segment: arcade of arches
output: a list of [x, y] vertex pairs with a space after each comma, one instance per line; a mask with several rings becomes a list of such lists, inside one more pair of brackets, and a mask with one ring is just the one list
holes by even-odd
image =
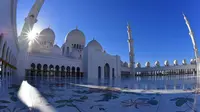
[[155, 71], [151, 70], [153, 71], [148, 71], [136, 72], [136, 75], [140, 75], [138, 76], [145, 75], [151, 75], [149, 76], [156, 75], [177, 75], [192, 74], [196, 74], [197, 73], [196, 69], [170, 69], [168, 70], [157, 70]]
[[16, 65], [17, 61], [15, 56], [13, 55], [12, 51], [5, 40], [4, 41], [3, 34], [0, 34], [0, 78], [5, 77], [7, 75], [14, 74], [16, 69]]
[[33, 63], [29, 66], [31, 66], [31, 69], [27, 69], [26, 71], [26, 75], [29, 76], [36, 76], [34, 75], [43, 76], [54, 76], [59, 77], [59, 76], [63, 77], [67, 76], [65, 77], [83, 77], [83, 72], [80, 72], [80, 67], [76, 67], [72, 66], [73, 67], [67, 66], [68, 67], [62, 66], [57, 65], [55, 66], [51, 64], [49, 65], [45, 64], [43, 65], [41, 64], [37, 64]]

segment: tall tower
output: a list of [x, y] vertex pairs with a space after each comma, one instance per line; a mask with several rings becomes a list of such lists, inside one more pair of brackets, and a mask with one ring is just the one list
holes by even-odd
[[44, 0], [36, 0], [29, 13], [27, 17], [25, 18], [25, 22], [22, 29], [20, 36], [18, 38], [18, 42], [20, 50], [18, 55], [17, 66], [18, 68], [17, 69], [18, 75], [25, 76], [25, 71], [26, 67], [28, 67], [27, 63], [28, 49], [29, 40], [28, 39], [28, 33], [32, 31], [34, 25], [37, 21], [37, 18], [41, 8], [44, 3]]
[[191, 38], [193, 45], [193, 47], [195, 55], [197, 67], [197, 75], [200, 75], [200, 57], [198, 55], [198, 48], [195, 40], [194, 35], [190, 26], [189, 22], [183, 12], [184, 19], [188, 28], [189, 32], [189, 34]]
[[135, 75], [135, 68], [134, 55], [133, 42], [132, 35], [132, 31], [129, 24], [127, 26], [128, 39], [129, 53], [129, 59], [130, 69], [130, 73], [131, 75]]
[[198, 56], [198, 50], [194, 36], [194, 35], [190, 26], [189, 22], [183, 12], [184, 19], [188, 28], [189, 32], [189, 34], [191, 38], [193, 44], [194, 54], [195, 52], [195, 57], [197, 60]]
[[44, 3], [44, 0], [36, 0], [30, 11], [28, 15], [25, 19], [25, 22], [22, 29], [20, 36], [18, 37], [19, 47], [20, 45], [20, 50], [27, 50], [28, 46], [28, 40], [27, 36], [28, 38], [28, 33], [32, 31], [34, 25], [37, 21], [37, 18], [41, 8]]

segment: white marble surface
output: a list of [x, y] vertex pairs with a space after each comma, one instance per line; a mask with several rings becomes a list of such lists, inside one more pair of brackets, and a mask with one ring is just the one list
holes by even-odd
[[[199, 92], [197, 87], [196, 89], [196, 84], [198, 84], [194, 81], [198, 79], [194, 76], [171, 76], [169, 77], [140, 77], [125, 79], [115, 79], [109, 82], [101, 80], [100, 81], [92, 79], [88, 80], [80, 80], [73, 78], [68, 79], [60, 78], [53, 79], [45, 78], [29, 78], [27, 81], [38, 90], [43, 97], [48, 101], [48, 105], [52, 105], [58, 112], [67, 112], [65, 111], [74, 112], [123, 112], [121, 111], [128, 112], [175, 112], [179, 111], [190, 112], [199, 111]], [[21, 83], [23, 79], [16, 79], [10, 78], [13, 80], [8, 80], [8, 79], [4, 81], [4, 94], [0, 98], [0, 102], [1, 110], [5, 110], [8, 111], [8, 109], [12, 110], [15, 108], [17, 109], [13, 112], [27, 112], [28, 108], [16, 98], [16, 94]], [[2, 109], [4, 105], [6, 108]]]

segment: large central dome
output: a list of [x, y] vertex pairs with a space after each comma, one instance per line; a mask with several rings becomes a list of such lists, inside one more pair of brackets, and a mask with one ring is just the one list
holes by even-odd
[[65, 39], [65, 42], [73, 44], [76, 44], [85, 45], [85, 36], [83, 32], [78, 29], [73, 29], [75, 30], [70, 31], [67, 35]]
[[55, 34], [53, 30], [49, 28], [47, 28], [41, 31], [39, 36], [41, 37], [38, 39], [45, 41], [49, 41], [54, 42], [55, 38]]

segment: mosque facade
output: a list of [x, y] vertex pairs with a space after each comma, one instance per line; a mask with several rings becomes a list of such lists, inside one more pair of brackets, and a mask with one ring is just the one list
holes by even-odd
[[27, 75], [30, 76], [51, 76], [74, 77], [101, 78], [112, 78], [124, 76], [137, 75], [157, 75], [180, 74], [191, 74], [197, 72], [196, 65], [196, 60], [192, 59], [188, 64], [184, 59], [180, 65], [177, 60], [174, 60], [173, 64], [170, 65], [169, 61], [165, 61], [163, 66], [161, 66], [160, 62], [157, 60], [153, 66], [148, 62], [146, 62], [145, 67], [142, 67], [140, 63], [135, 63], [134, 44], [134, 39], [133, 41], [130, 25], [127, 26], [128, 38], [129, 58], [129, 62], [123, 62], [119, 55], [113, 55], [106, 52], [102, 45], [98, 41], [94, 39], [87, 44], [86, 43], [86, 37], [84, 33], [80, 29], [76, 28], [69, 32], [66, 36], [64, 42], [62, 46], [58, 46], [55, 42], [56, 35], [52, 28], [48, 28], [44, 29], [39, 33], [34, 41], [28, 41], [26, 33], [27, 29], [31, 31], [37, 21], [37, 17], [42, 7], [44, 0], [36, 0], [25, 21], [22, 31], [19, 36], [17, 36], [16, 19], [17, 0], [4, 0], [0, 5], [0, 14], [4, 16], [0, 20], [0, 54], [1, 58], [0, 69], [0, 73], [1, 77], [12, 74], [15, 74], [23, 76]]

